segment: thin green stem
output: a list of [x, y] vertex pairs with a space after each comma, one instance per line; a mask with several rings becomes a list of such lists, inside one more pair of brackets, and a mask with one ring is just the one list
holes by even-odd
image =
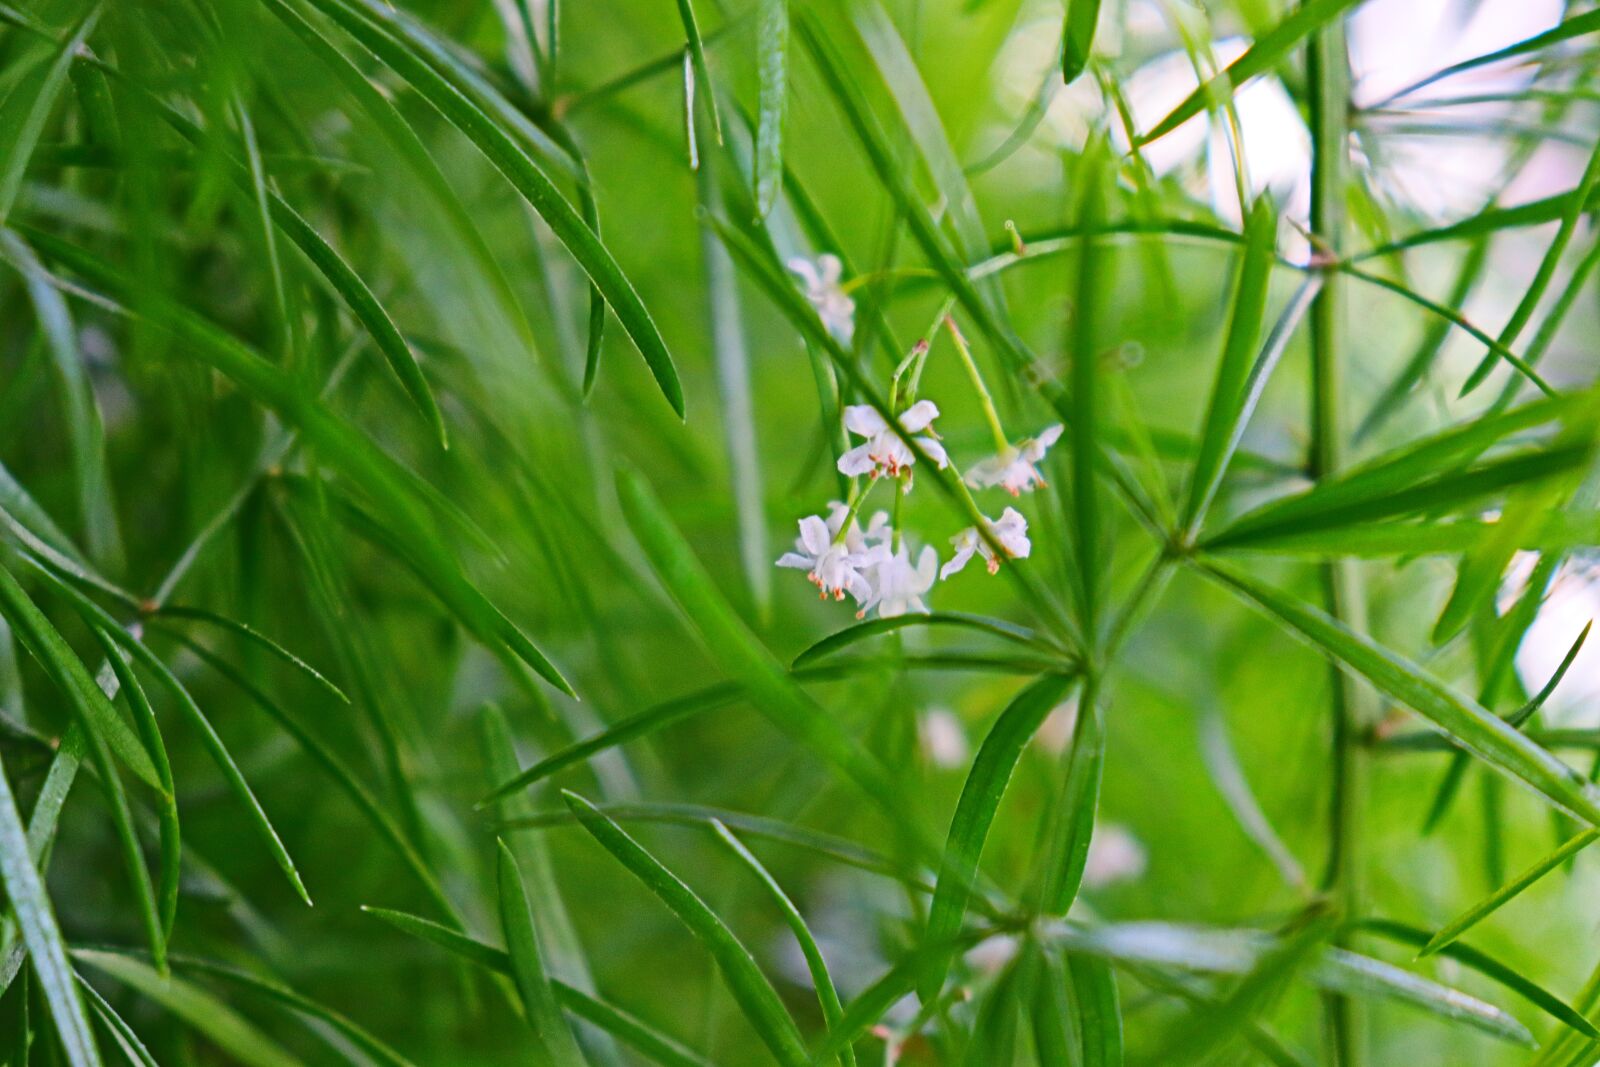
[[[1317, 31], [1309, 40], [1307, 63], [1313, 143], [1311, 237], [1321, 259], [1336, 261], [1341, 247], [1347, 182], [1349, 71], [1343, 22], [1337, 19]], [[1359, 743], [1363, 728], [1360, 698], [1351, 679], [1337, 667], [1329, 667], [1332, 702], [1332, 782], [1328, 862], [1323, 884], [1347, 920], [1361, 915], [1362, 893], [1365, 755]], [[1327, 478], [1343, 466], [1342, 389], [1344, 318], [1344, 278], [1331, 269], [1311, 309], [1311, 436], [1308, 472], [1313, 481]], [[1333, 1063], [1346, 1067], [1366, 1062], [1366, 1019], [1357, 1001], [1340, 993], [1325, 997], [1326, 1034]], [[1360, 591], [1348, 560], [1324, 563], [1321, 574], [1327, 610], [1338, 620], [1361, 630], [1363, 613]]]
[[991, 395], [973, 358], [968, 345], [952, 315], [946, 314], [944, 322], [976, 392], [989, 427], [996, 443], [999, 454], [1006, 455], [1012, 447], [1001, 422]]

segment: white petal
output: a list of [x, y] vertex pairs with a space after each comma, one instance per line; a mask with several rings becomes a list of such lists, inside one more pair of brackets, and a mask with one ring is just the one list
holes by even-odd
[[948, 455], [942, 444], [930, 437], [919, 437], [915, 439], [917, 444], [935, 464], [938, 469], [943, 469], [949, 464]]
[[966, 483], [975, 488], [982, 488], [992, 486], [1000, 483], [1010, 468], [1010, 460], [997, 456], [982, 460], [969, 469], [965, 476]]
[[888, 425], [876, 409], [868, 405], [850, 405], [844, 409], [844, 424], [849, 431], [859, 436], [874, 437], [883, 433], [888, 429]]
[[839, 472], [849, 477], [853, 477], [866, 474], [874, 469], [876, 464], [871, 455], [871, 443], [858, 446], [850, 450], [840, 457], [837, 466]]
[[928, 427], [939, 414], [937, 406], [931, 400], [920, 400], [900, 415], [900, 422], [904, 430], [908, 433], [916, 433]]
[[842, 263], [838, 256], [825, 252], [816, 259], [822, 284], [831, 287], [837, 286], [842, 276]]
[[789, 270], [795, 274], [810, 288], [816, 288], [821, 282], [815, 265], [809, 260], [803, 257], [797, 256], [789, 259], [786, 264]]
[[827, 525], [819, 516], [808, 516], [800, 520], [800, 542], [813, 557], [819, 557], [826, 551], [832, 541]]
[[933, 586], [938, 565], [937, 551], [930, 545], [923, 548], [916, 567], [916, 575], [920, 591], [925, 592]]
[[852, 574], [849, 578], [847, 584], [848, 591], [858, 605], [862, 605], [869, 601], [873, 595], [872, 585], [860, 574]]
[[973, 556], [975, 549], [969, 544], [964, 544], [957, 548], [955, 555], [943, 565], [939, 572], [940, 579], [944, 580], [963, 569], [965, 565]]
[[785, 554], [776, 561], [776, 566], [784, 568], [790, 568], [810, 570], [813, 564], [813, 558], [794, 552], [790, 552]]
[[1063, 431], [1063, 427], [1060, 423], [1047, 428], [1036, 437], [1024, 443], [1021, 447], [1020, 451], [1024, 459], [1031, 463], [1037, 463], [1042, 459], [1045, 453], [1060, 437]]

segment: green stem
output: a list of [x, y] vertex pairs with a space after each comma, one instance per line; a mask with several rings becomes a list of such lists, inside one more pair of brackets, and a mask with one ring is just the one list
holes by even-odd
[[1012, 447], [1002, 425], [991, 395], [973, 358], [968, 345], [952, 315], [946, 314], [944, 321], [980, 401], [984, 414], [995, 440], [999, 454], [1003, 456], [1010, 452]]
[[[1322, 257], [1334, 261], [1341, 247], [1347, 179], [1349, 70], [1343, 22], [1336, 20], [1316, 32], [1309, 41], [1307, 62], [1313, 144], [1311, 228], [1312, 242]], [[1347, 920], [1361, 915], [1366, 758], [1359, 742], [1364, 726], [1360, 695], [1349, 678], [1336, 667], [1330, 667], [1333, 781], [1325, 887]], [[1311, 441], [1308, 474], [1316, 481], [1334, 474], [1342, 464], [1343, 277], [1331, 269], [1311, 309]], [[1325, 997], [1326, 1031], [1333, 1063], [1346, 1067], [1366, 1062], [1366, 1020], [1358, 1002], [1339, 993]], [[1361, 594], [1348, 560], [1324, 563], [1321, 575], [1327, 609], [1336, 618], [1360, 631], [1364, 615]]]

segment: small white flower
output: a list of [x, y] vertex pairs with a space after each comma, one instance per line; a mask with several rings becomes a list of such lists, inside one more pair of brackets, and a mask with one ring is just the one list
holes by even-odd
[[[851, 405], [844, 410], [844, 424], [851, 433], [867, 438], [866, 442], [845, 453], [838, 461], [838, 470], [849, 478], [870, 473], [874, 479], [884, 473], [893, 478], [915, 462], [915, 454], [881, 415], [869, 405]], [[944, 448], [932, 434], [931, 425], [940, 412], [932, 401], [922, 400], [914, 404], [899, 416], [900, 425], [907, 434], [918, 434], [926, 429], [930, 432], [913, 439], [941, 470], [948, 464], [948, 458]]]
[[1058, 440], [1063, 431], [1062, 425], [1056, 424], [1047, 428], [1036, 437], [1022, 440], [1018, 445], [973, 466], [966, 475], [966, 481], [971, 487], [978, 488], [1000, 485], [1014, 497], [1046, 483], [1036, 466], [1043, 460], [1047, 450]]
[[806, 570], [808, 579], [818, 587], [822, 598], [832, 595], [835, 600], [842, 600], [847, 591], [860, 605], [874, 595], [874, 589], [864, 573], [888, 556], [887, 546], [880, 544], [853, 549], [847, 541], [835, 544], [827, 522], [818, 516], [808, 516], [799, 521], [800, 535], [796, 543], [796, 550], [783, 554], [776, 566]]
[[849, 345], [853, 337], [854, 301], [841, 288], [842, 264], [838, 257], [831, 254], [822, 254], [813, 261], [804, 257], [796, 257], [789, 259], [786, 266], [804, 282], [807, 297], [817, 312], [824, 325], [842, 344]]
[[[975, 553], [981, 555], [990, 574], [997, 573], [1002, 561], [994, 552], [987, 541], [980, 536], [976, 527], [968, 527], [951, 539], [956, 554], [940, 569], [941, 581], [962, 570]], [[985, 523], [1009, 559], [1027, 558], [1031, 551], [1031, 543], [1027, 535], [1027, 519], [1013, 508], [1007, 506], [998, 521], [985, 518]]]
[[933, 708], [920, 717], [918, 723], [918, 736], [920, 745], [927, 758], [934, 766], [947, 769], [965, 766], [969, 756], [969, 745], [964, 727], [960, 719], [947, 708]]
[[926, 614], [929, 610], [923, 598], [935, 583], [938, 564], [937, 554], [932, 546], [924, 546], [914, 566], [910, 560], [908, 547], [902, 545], [898, 553], [887, 555], [887, 546], [880, 545], [868, 551], [884, 553], [877, 560], [871, 579], [871, 594], [856, 615], [861, 619], [876, 606], [879, 618], [890, 618], [913, 612]]
[[[867, 527], [863, 530], [857, 521], [853, 519], [843, 541], [851, 552], [863, 552], [876, 545], [887, 544], [890, 540], [893, 532], [889, 522], [890, 517], [886, 511], [879, 510], [870, 517]], [[838, 501], [830, 501], [827, 525], [830, 537], [837, 537], [846, 518], [850, 513], [849, 506]]]
[[1096, 889], [1121, 881], [1136, 879], [1144, 873], [1147, 863], [1147, 856], [1144, 847], [1130, 831], [1118, 824], [1107, 824], [1096, 827], [1091, 838], [1085, 862], [1083, 885], [1089, 889]]

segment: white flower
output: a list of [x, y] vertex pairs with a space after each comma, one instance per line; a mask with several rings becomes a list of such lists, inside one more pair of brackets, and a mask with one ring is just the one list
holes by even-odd
[[880, 545], [869, 551], [885, 553], [877, 561], [872, 574], [870, 595], [857, 614], [860, 619], [876, 606], [880, 618], [889, 618], [903, 615], [909, 612], [927, 613], [929, 609], [923, 599], [935, 583], [938, 564], [937, 554], [932, 546], [924, 546], [914, 567], [904, 544], [895, 555], [888, 555], [886, 546]]
[[1083, 875], [1084, 888], [1097, 889], [1116, 882], [1136, 879], [1144, 873], [1147, 863], [1146, 851], [1136, 837], [1120, 824], [1107, 824], [1096, 827], [1089, 844]]
[[831, 254], [822, 254], [813, 261], [804, 257], [796, 257], [789, 259], [786, 266], [804, 282], [807, 297], [825, 326], [842, 344], [849, 345], [853, 337], [854, 302], [841, 287], [842, 264], [838, 257]]
[[[852, 519], [844, 538], [845, 545], [852, 552], [863, 552], [877, 545], [887, 544], [892, 536], [888, 512], [879, 510], [870, 517], [867, 527], [863, 530], [857, 521]], [[851, 511], [849, 506], [838, 501], [830, 501], [827, 525], [830, 537], [837, 537], [841, 527]]]
[[1045, 480], [1038, 470], [1036, 465], [1042, 462], [1046, 452], [1059, 438], [1063, 431], [1062, 425], [1056, 424], [1047, 428], [1036, 437], [1022, 440], [1018, 445], [973, 466], [966, 475], [966, 482], [975, 489], [1000, 485], [1014, 497], [1025, 491], [1031, 491], [1035, 485], [1046, 485]]
[[847, 541], [835, 544], [827, 523], [820, 516], [809, 516], [799, 521], [800, 535], [796, 543], [796, 550], [785, 554], [777, 561], [778, 567], [806, 569], [808, 579], [818, 587], [823, 598], [832, 595], [835, 600], [842, 600], [847, 591], [860, 604], [875, 595], [873, 587], [868, 581], [864, 572], [881, 562], [888, 554], [887, 546], [880, 544], [869, 547], [864, 544], [854, 550]]
[[[961, 570], [975, 553], [982, 556], [990, 574], [997, 573], [1002, 561], [979, 534], [976, 527], [968, 527], [951, 539], [956, 554], [940, 569], [940, 580], [946, 579]], [[1027, 535], [1027, 519], [1013, 508], [1007, 507], [998, 521], [983, 519], [1009, 559], [1027, 558], [1031, 551], [1031, 543]]]
[[962, 721], [951, 711], [945, 708], [932, 708], [918, 719], [918, 735], [920, 746], [933, 766], [947, 769], [965, 766], [969, 756], [969, 745]]
[[[868, 405], [851, 405], [844, 410], [844, 423], [849, 432], [869, 439], [841, 456], [837, 465], [840, 472], [851, 477], [870, 473], [873, 478], [885, 473], [893, 478], [914, 463], [915, 455], [899, 435], [875, 409]], [[940, 414], [933, 401], [923, 400], [914, 404], [899, 416], [900, 427], [908, 434], [917, 434], [926, 429], [930, 433], [913, 438], [918, 446], [942, 469], [948, 464], [948, 457], [942, 445], [932, 436], [931, 423]]]

